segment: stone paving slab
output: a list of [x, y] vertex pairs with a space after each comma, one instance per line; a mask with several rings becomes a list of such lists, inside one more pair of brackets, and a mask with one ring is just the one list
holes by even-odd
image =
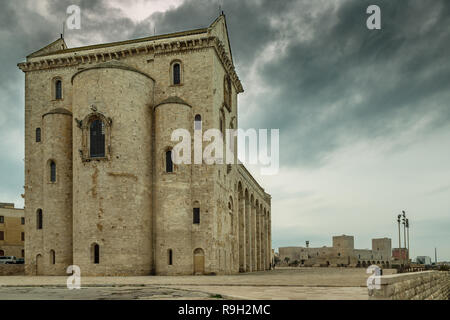
[[68, 293], [66, 286], [67, 277], [44, 277], [16, 276], [0, 277], [0, 299], [10, 299], [27, 297], [40, 299], [40, 297], [56, 299], [78, 299], [80, 294], [84, 299], [195, 299], [207, 299], [215, 297], [230, 299], [268, 300], [272, 299], [279, 300], [291, 299], [298, 300], [343, 300], [347, 299], [358, 300], [368, 300], [368, 294], [366, 283], [368, 276], [364, 269], [344, 268], [282, 268], [266, 272], [259, 272], [229, 276], [158, 276], [136, 277], [81, 277], [82, 290], [75, 293]]
[[1, 287], [0, 290], [0, 299], [3, 300], [181, 300], [218, 300], [223, 298], [198, 290], [191, 290], [175, 288], [168, 288], [153, 286], [140, 288], [134, 287], [97, 287], [83, 288], [79, 290], [69, 290], [63, 287]]
[[356, 287], [284, 287], [274, 286], [266, 287], [244, 286], [181, 286], [177, 289], [193, 290], [197, 290], [210, 293], [211, 296], [215, 296], [219, 295], [223, 297], [232, 297], [233, 299], [246, 300], [369, 300], [368, 288]]
[[[369, 275], [366, 274], [365, 269], [343, 268], [284, 268], [266, 272], [259, 272], [227, 276], [157, 276], [135, 277], [84, 277], [81, 273], [81, 277], [82, 286], [138, 286], [161, 285], [210, 285], [221, 286], [285, 286], [328, 287], [366, 287], [366, 282]], [[0, 287], [5, 286], [66, 286], [67, 277], [52, 277], [8, 276], [6, 277], [0, 277]]]

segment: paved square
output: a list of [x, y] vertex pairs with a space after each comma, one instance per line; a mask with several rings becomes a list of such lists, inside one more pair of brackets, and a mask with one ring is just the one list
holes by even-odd
[[[366, 281], [368, 277], [364, 269], [342, 268], [281, 268], [272, 271], [243, 274], [232, 276], [181, 276], [177, 277], [163, 276], [133, 277], [81, 277], [82, 290], [70, 290], [66, 288], [66, 277], [0, 277], [0, 299], [96, 299], [192, 299], [198, 300], [211, 299], [248, 299], [252, 300], [273, 299], [314, 300], [318, 299], [335, 300], [368, 300]], [[393, 273], [393, 270], [385, 270], [385, 274]]]

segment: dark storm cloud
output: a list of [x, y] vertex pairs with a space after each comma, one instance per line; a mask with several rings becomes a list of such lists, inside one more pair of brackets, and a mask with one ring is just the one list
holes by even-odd
[[[245, 1], [229, 0], [222, 1], [222, 9], [226, 12], [234, 59], [238, 73], [245, 87], [251, 86], [256, 81], [255, 74], [269, 89], [252, 101], [257, 107], [251, 115], [246, 114], [247, 105], [240, 104], [241, 111], [244, 115], [241, 125], [246, 127], [281, 128], [281, 165], [320, 165], [333, 150], [357, 139], [370, 139], [381, 136], [393, 135], [406, 130], [422, 118], [434, 115], [434, 121], [430, 123], [424, 132], [447, 125], [450, 118], [449, 97], [450, 64], [448, 59], [450, 42], [450, 2], [443, 0], [375, 1], [382, 9], [382, 31], [369, 31], [366, 27], [366, 9], [372, 2], [361, 0], [326, 1], [288, 0], [284, 1], [258, 0]], [[160, 34], [208, 26], [219, 14], [218, 1], [187, 0], [175, 9], [154, 13], [141, 22], [134, 22], [106, 1], [96, 0], [47, 0], [46, 5], [47, 14], [43, 15], [35, 10], [32, 1], [3, 1], [0, 13], [1, 39], [2, 43], [0, 61], [2, 68], [0, 75], [1, 87], [2, 117], [9, 120], [2, 124], [2, 133], [10, 127], [23, 128], [23, 76], [16, 66], [25, 56], [58, 38], [68, 5], [78, 4], [82, 11], [82, 30], [66, 30], [66, 38], [69, 43], [89, 44], [104, 41], [115, 41], [152, 35], [154, 28]], [[276, 47], [276, 55], [257, 64], [265, 49], [272, 44]]]
[[[450, 29], [444, 26], [450, 25], [450, 2], [444, 1], [377, 1], [382, 11], [382, 31], [369, 31], [365, 26], [366, 17], [365, 10], [370, 2], [358, 1], [346, 1], [336, 12], [323, 12], [319, 18], [312, 21], [314, 36], [309, 40], [290, 44], [285, 57], [275, 63], [269, 63], [261, 67], [262, 77], [280, 89], [279, 94], [261, 104], [264, 116], [255, 118], [263, 126], [273, 126], [282, 128], [282, 164], [320, 164], [324, 157], [338, 147], [358, 139], [369, 139], [385, 135], [394, 135], [412, 126], [423, 117], [435, 114], [435, 120], [427, 129], [435, 129], [440, 125], [447, 125], [450, 114], [449, 102], [450, 72], [449, 52], [450, 44]], [[333, 19], [337, 22], [333, 24], [322, 23]]]
[[[286, 47], [271, 59], [256, 67], [257, 74], [265, 83], [269, 90], [253, 102], [258, 106], [254, 114], [245, 117], [245, 127], [281, 128], [281, 160], [283, 165], [297, 165], [314, 166], [321, 165], [335, 149], [357, 140], [370, 140], [382, 136], [395, 135], [412, 127], [423, 118], [431, 117], [433, 121], [424, 129], [423, 134], [448, 124], [450, 117], [450, 63], [448, 58], [450, 53], [450, 2], [443, 0], [376, 1], [382, 12], [382, 31], [371, 31], [366, 28], [366, 8], [374, 2], [360, 0], [336, 1], [334, 6], [322, 1], [232, 1], [225, 1], [223, 5], [227, 18], [235, 64], [245, 87], [252, 82], [249, 71], [263, 50], [272, 44], [279, 45], [284, 43]], [[216, 2], [197, 0], [189, 0], [174, 10], [154, 14], [136, 28], [135, 35], [142, 35], [150, 28], [150, 24], [156, 24], [158, 34], [206, 26], [217, 16], [218, 6]], [[245, 113], [246, 105], [241, 104], [240, 109]], [[300, 36], [306, 30], [307, 37]]]

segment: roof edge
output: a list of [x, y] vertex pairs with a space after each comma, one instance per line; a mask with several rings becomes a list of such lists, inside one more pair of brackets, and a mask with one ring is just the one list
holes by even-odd
[[188, 103], [182, 99], [177, 96], [171, 96], [157, 104], [158, 105], [155, 105], [154, 109], [165, 104], [180, 104], [185, 105], [191, 108], [193, 107]]
[[64, 108], [56, 108], [42, 115], [42, 117], [44, 117], [48, 115], [55, 114], [67, 115], [72, 116], [72, 112]]
[[42, 55], [43, 57], [74, 52], [93, 50], [98, 49], [111, 47], [131, 44], [143, 42], [179, 37], [186, 36], [195, 35], [203, 33], [207, 33], [208, 28], [199, 28], [201, 29], [196, 29], [178, 32], [160, 35], [157, 35], [141, 38], [112, 42], [85, 46], [70, 48], [53, 52], [47, 55]]
[[73, 84], [74, 78], [81, 73], [92, 70], [99, 69], [120, 69], [135, 72], [144, 76], [155, 82], [155, 81], [151, 76], [144, 72], [128, 65], [119, 61], [120, 60], [113, 60], [106, 62], [102, 63], [86, 68], [84, 68], [78, 71], [73, 75], [71, 79], [71, 83]]

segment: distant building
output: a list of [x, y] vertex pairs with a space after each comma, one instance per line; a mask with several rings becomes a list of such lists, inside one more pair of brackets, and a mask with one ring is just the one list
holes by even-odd
[[426, 265], [431, 265], [432, 263], [431, 257], [427, 256], [419, 256], [416, 258], [416, 262], [419, 264]]
[[24, 236], [25, 238], [24, 229], [25, 220], [24, 217], [24, 209], [17, 209], [14, 204], [10, 203], [0, 203], [0, 256], [7, 256], [24, 257]]
[[399, 261], [406, 261], [408, 258], [408, 250], [405, 248], [394, 248], [392, 251], [392, 256], [394, 260]]
[[333, 247], [312, 248], [308, 247], [283, 247], [279, 248], [280, 261], [286, 263], [298, 262], [299, 265], [308, 266], [343, 266], [364, 267], [374, 264], [389, 267], [391, 260], [391, 239], [387, 238], [375, 239], [372, 240], [372, 250], [366, 249], [354, 249], [354, 236], [341, 235], [343, 236], [333, 236]]

